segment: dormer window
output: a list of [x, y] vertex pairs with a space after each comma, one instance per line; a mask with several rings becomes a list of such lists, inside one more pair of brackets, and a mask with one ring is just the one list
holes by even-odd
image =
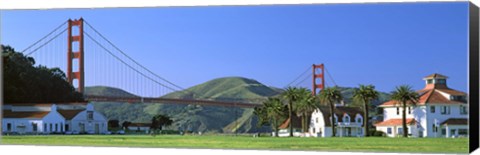
[[452, 95], [450, 96], [450, 100], [457, 101], [465, 101], [465, 97], [464, 96]]
[[446, 80], [444, 79], [436, 79], [436, 84], [446, 84]]
[[427, 84], [433, 84], [433, 79], [428, 79], [427, 82]]
[[347, 115], [345, 115], [343, 119], [344, 122], [350, 122], [350, 117]]
[[93, 120], [93, 111], [87, 111], [87, 120]]

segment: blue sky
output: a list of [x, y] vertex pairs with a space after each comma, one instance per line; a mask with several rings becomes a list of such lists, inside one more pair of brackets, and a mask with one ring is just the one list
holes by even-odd
[[[18, 50], [22, 50], [68, 19], [82, 17], [125, 52], [156, 73], [178, 85], [186, 88], [215, 78], [231, 76], [240, 76], [255, 79], [267, 85], [283, 88], [313, 64], [323, 63], [338, 85], [352, 87], [362, 84], [374, 84], [378, 90], [389, 92], [399, 85], [409, 84], [416, 90], [424, 88], [423, 77], [433, 73], [440, 73], [450, 77], [448, 84], [451, 88], [467, 92], [468, 2], [456, 2], [454, 3], [408, 3], [356, 4], [297, 5], [247, 6], [185, 7], [94, 9], [21, 10], [1, 11], [1, 43], [10, 45]], [[309, 86], [310, 78], [302, 85]], [[327, 84], [332, 85], [331, 80], [327, 78]]]

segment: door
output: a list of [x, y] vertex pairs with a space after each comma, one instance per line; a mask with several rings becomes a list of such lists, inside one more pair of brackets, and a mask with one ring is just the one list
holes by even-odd
[[69, 124], [65, 124], [65, 131], [69, 131]]
[[99, 134], [99, 124], [95, 124], [95, 134]]

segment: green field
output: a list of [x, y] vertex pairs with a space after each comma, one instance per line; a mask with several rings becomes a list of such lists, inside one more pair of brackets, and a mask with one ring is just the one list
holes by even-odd
[[146, 135], [50, 135], [46, 136], [2, 136], [1, 144], [18, 144], [27, 145], [31, 144], [38, 145], [53, 145], [60, 146], [67, 145], [72, 146], [76, 145], [89, 146], [108, 146], [143, 147], [174, 148], [206, 148], [229, 149], [244, 149], [267, 150], [302, 150], [325, 151], [340, 151], [383, 152], [388, 152], [445, 153], [468, 153], [468, 139], [466, 138], [404, 138], [381, 138], [377, 137], [361, 138], [300, 138], [296, 137], [290, 138], [259, 137], [235, 136], [200, 136], [160, 135], [155, 137]]

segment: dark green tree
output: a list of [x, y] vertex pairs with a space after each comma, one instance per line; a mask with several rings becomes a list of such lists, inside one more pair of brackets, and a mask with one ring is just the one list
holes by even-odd
[[127, 130], [130, 125], [131, 125], [131, 122], [127, 121], [124, 121], [122, 124], [122, 128], [125, 130]]
[[364, 120], [363, 121], [364, 129], [364, 133], [367, 138], [369, 135], [369, 123], [368, 125], [369, 119], [369, 112], [370, 106], [372, 101], [378, 99], [379, 95], [379, 92], [375, 90], [375, 86], [371, 85], [361, 85], [360, 84], [359, 89], [354, 90], [354, 94], [353, 97], [355, 101], [364, 103], [363, 104], [364, 116], [363, 115]]
[[406, 85], [402, 85], [397, 87], [396, 86], [396, 90], [392, 92], [392, 100], [396, 101], [395, 103], [400, 105], [402, 108], [402, 123], [403, 137], [408, 137], [408, 131], [406, 119], [406, 112], [407, 104], [410, 104], [411, 106], [415, 106], [419, 98], [419, 94], [413, 90], [412, 89], [410, 86]]
[[158, 130], [163, 130], [161, 129], [165, 126], [168, 126], [172, 124], [173, 122], [173, 120], [168, 116], [163, 115], [159, 114], [154, 116], [153, 115], [151, 126], [150, 128], [155, 132], [153, 132], [154, 136], [156, 134]]
[[2, 53], [2, 57], [4, 61], [3, 71], [4, 75], [4, 87], [5, 103], [50, 103], [73, 102], [80, 102], [84, 101], [81, 93], [76, 92], [73, 86], [66, 81], [66, 75], [58, 68], [49, 68], [39, 65], [35, 67], [35, 60], [31, 57], [25, 56], [21, 53], [15, 51], [12, 47], [1, 45]]
[[334, 120], [335, 110], [335, 103], [341, 102], [343, 99], [342, 95], [338, 89], [337, 87], [330, 87], [326, 88], [320, 92], [319, 96], [318, 96], [321, 102], [328, 105], [330, 109], [331, 124], [332, 132], [332, 137], [335, 137], [336, 133], [336, 125]]

